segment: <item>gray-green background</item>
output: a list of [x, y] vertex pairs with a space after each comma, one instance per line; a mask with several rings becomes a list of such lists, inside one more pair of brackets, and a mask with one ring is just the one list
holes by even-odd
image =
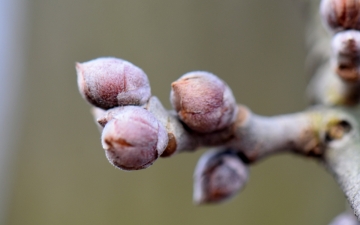
[[160, 159], [151, 167], [143, 171], [127, 172], [117, 170], [108, 163], [101, 147], [99, 133], [89, 112], [89, 107], [78, 94], [74, 64], [102, 56], [113, 56], [126, 59], [141, 67], [149, 76], [153, 93], [169, 108], [170, 83], [190, 70], [206, 70], [217, 74], [230, 85], [238, 102], [245, 104], [258, 114], [271, 115], [300, 111], [306, 107], [305, 90], [308, 78], [304, 69], [305, 56], [304, 39], [305, 24], [300, 15], [300, 8], [288, 0], [191, 1], [141, 0], [104, 1], [84, 0], [35, 0], [28, 2], [26, 72], [22, 92], [23, 115], [21, 132], [17, 136], [17, 153], [7, 224], [12, 225], [115, 224], [127, 225], [148, 224], [180, 224], [309, 225], [325, 225], [336, 215], [345, 209], [344, 197], [331, 176], [315, 161], [292, 155], [280, 155], [266, 159], [251, 167], [250, 181], [244, 190], [234, 200], [222, 205], [198, 207], [192, 204], [192, 173], [198, 159], [203, 150], [193, 153], [185, 153], [166, 159]]

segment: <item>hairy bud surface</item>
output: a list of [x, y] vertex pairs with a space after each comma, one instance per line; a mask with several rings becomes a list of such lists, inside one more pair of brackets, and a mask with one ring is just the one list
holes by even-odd
[[105, 58], [99, 58], [83, 63], [77, 63], [76, 68], [78, 76], [78, 87], [83, 98], [93, 105], [100, 108], [107, 109], [119, 106], [130, 105], [141, 105], [146, 103], [151, 96], [151, 92], [148, 79], [145, 73], [139, 68], [131, 63], [124, 60], [110, 57]]
[[320, 13], [324, 23], [328, 28], [334, 32], [337, 32], [342, 30], [353, 29], [360, 29], [360, 0], [322, 0], [320, 7]]
[[190, 72], [182, 76], [176, 81], [172, 83], [171, 102], [181, 120], [189, 127], [193, 130], [203, 133], [207, 133], [220, 130], [230, 125], [234, 121], [236, 112], [236, 102], [231, 90], [226, 83], [216, 76], [208, 72], [200, 71], [196, 71], [194, 72]]
[[333, 51], [337, 74], [342, 78], [347, 81], [357, 82], [360, 78], [359, 74], [360, 56], [360, 31], [354, 30], [350, 30], [344, 31], [338, 33], [333, 37], [332, 44], [332, 49]]
[[140, 107], [132, 106], [126, 106], [117, 111], [117, 115], [113, 115], [113, 119], [107, 122], [102, 133], [102, 145], [106, 152], [106, 155], [111, 164], [119, 168], [125, 170], [137, 170], [146, 168], [151, 165], [162, 154], [168, 143], [168, 137], [166, 129], [164, 127], [151, 113]]
[[229, 199], [239, 192], [245, 185], [248, 179], [248, 168], [234, 152], [227, 150], [211, 150], [213, 151], [206, 152], [200, 159], [195, 170], [194, 177], [194, 192], [193, 199], [196, 204], [213, 203], [221, 202]]

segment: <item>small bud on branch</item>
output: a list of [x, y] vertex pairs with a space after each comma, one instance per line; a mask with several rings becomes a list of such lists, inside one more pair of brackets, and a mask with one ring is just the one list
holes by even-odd
[[360, 63], [360, 35], [358, 30], [360, 29], [360, 1], [356, 0], [323, 0], [321, 3], [321, 14], [324, 21], [325, 25], [333, 29], [331, 45], [332, 53], [328, 53], [327, 49], [329, 49], [330, 45], [328, 38], [320, 32], [316, 32], [318, 36], [314, 37], [313, 33], [321, 28], [317, 23], [311, 24], [314, 28], [309, 36], [312, 36], [313, 47], [320, 46], [323, 54], [320, 53], [322, 59], [317, 61], [317, 65], [308, 89], [309, 96], [313, 104], [322, 104], [332, 106], [337, 105], [356, 106], [360, 101], [360, 73], [359, 69]]
[[179, 117], [183, 122], [193, 130], [202, 133], [211, 133], [211, 132], [223, 129], [228, 126], [234, 121], [236, 113], [236, 102], [230, 89], [220, 78], [210, 73], [202, 71], [196, 71], [185, 74], [176, 81], [172, 83], [171, 102]]
[[100, 108], [107, 109], [119, 106], [130, 105], [142, 105], [147, 102], [151, 95], [149, 82], [145, 73], [141, 69], [126, 61], [116, 58], [109, 57], [105, 58], [99, 58], [83, 63], [77, 63], [76, 68], [78, 76], [78, 84], [81, 95], [90, 103], [95, 106]]
[[337, 33], [333, 38], [332, 43], [333, 55], [334, 53], [333, 60], [336, 66], [335, 70], [340, 77], [346, 81], [355, 83], [359, 81], [360, 79], [360, 31], [352, 30], [344, 31]]
[[352, 29], [360, 29], [360, 1], [356, 0], [322, 0], [320, 7], [320, 13], [325, 24], [331, 31], [336, 32], [343, 30]]
[[140, 107], [128, 106], [120, 109], [113, 119], [107, 122], [102, 133], [102, 145], [106, 152], [106, 155], [110, 163], [123, 170], [137, 170], [146, 168], [152, 164], [163, 152], [168, 143], [168, 138], [166, 130], [151, 113]]
[[249, 176], [249, 172], [247, 167], [236, 154], [236, 153], [228, 149], [213, 149], [215, 150], [205, 152], [199, 160], [194, 173], [194, 192], [193, 199], [196, 204], [217, 203], [225, 201], [231, 198], [243, 188], [247, 181]]

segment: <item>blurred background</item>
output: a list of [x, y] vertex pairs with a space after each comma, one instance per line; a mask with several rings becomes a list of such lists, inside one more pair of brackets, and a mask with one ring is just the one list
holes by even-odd
[[0, 76], [2, 80], [0, 87], [0, 154], [0, 224], [12, 225], [115, 224], [189, 224], [302, 225], [325, 225], [346, 208], [345, 198], [333, 179], [317, 161], [289, 154], [279, 155], [266, 159], [251, 167], [250, 181], [244, 190], [233, 200], [224, 204], [198, 207], [192, 204], [192, 174], [197, 161], [204, 150], [193, 153], [183, 153], [167, 159], [160, 159], [151, 167], [143, 171], [125, 172], [114, 168], [107, 161], [101, 148], [100, 135], [90, 113], [90, 107], [79, 95], [76, 81], [75, 62], [82, 62], [103, 56], [112, 56], [125, 59], [140, 67], [148, 74], [154, 95], [158, 96], [166, 107], [170, 109], [169, 96], [171, 83], [184, 73], [194, 70], [206, 70], [215, 73], [230, 85], [238, 102], [247, 105], [257, 114], [270, 115], [300, 111], [307, 107], [305, 92], [308, 79], [304, 67], [306, 53], [304, 41], [305, 23], [300, 13], [302, 9], [291, 0], [267, 1], [263, 0], [219, 1], [197, 0], [170, 1], [162, 0], [124, 0], [120, 1], [68, 0], [59, 1], [51, 0], [0, 0]]

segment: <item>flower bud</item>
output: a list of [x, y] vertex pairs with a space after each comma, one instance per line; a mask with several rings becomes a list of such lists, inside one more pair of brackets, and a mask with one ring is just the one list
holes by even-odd
[[231, 198], [243, 188], [248, 179], [248, 168], [234, 152], [224, 149], [219, 150], [213, 150], [205, 153], [200, 159], [196, 167], [194, 175], [194, 192], [193, 199], [196, 204], [213, 203], [217, 203], [222, 202]]
[[126, 106], [117, 111], [117, 115], [113, 115], [113, 119], [107, 122], [102, 133], [102, 145], [106, 152], [106, 155], [110, 163], [119, 168], [125, 170], [137, 170], [146, 168], [151, 165], [162, 154], [168, 143], [168, 137], [166, 129], [164, 127], [151, 113], [140, 107], [130, 106]]
[[172, 83], [172, 89], [170, 98], [172, 105], [177, 112], [180, 119], [191, 129], [201, 133], [208, 133], [222, 129], [230, 125], [235, 120], [236, 110], [236, 102], [231, 90], [226, 83], [216, 76], [210, 73], [202, 71], [196, 71], [194, 72], [190, 72], [182, 76], [176, 81]]
[[99, 58], [83, 63], [77, 63], [76, 65], [78, 85], [80, 92], [84, 99], [85, 99], [94, 106], [106, 109], [112, 108], [117, 106], [132, 105], [141, 105], [147, 102], [151, 95], [150, 87], [148, 79], [145, 73], [139, 68], [129, 62], [115, 58], [109, 57], [107, 58]]
[[322, 0], [320, 7], [320, 13], [324, 23], [328, 28], [334, 32], [337, 32], [342, 30], [351, 29], [360, 29], [360, 0]]
[[336, 34], [333, 38], [332, 42], [332, 46], [337, 74], [343, 79], [347, 81], [354, 82], [358, 81], [360, 78], [359, 72], [360, 56], [360, 31], [352, 30], [343, 31]]

